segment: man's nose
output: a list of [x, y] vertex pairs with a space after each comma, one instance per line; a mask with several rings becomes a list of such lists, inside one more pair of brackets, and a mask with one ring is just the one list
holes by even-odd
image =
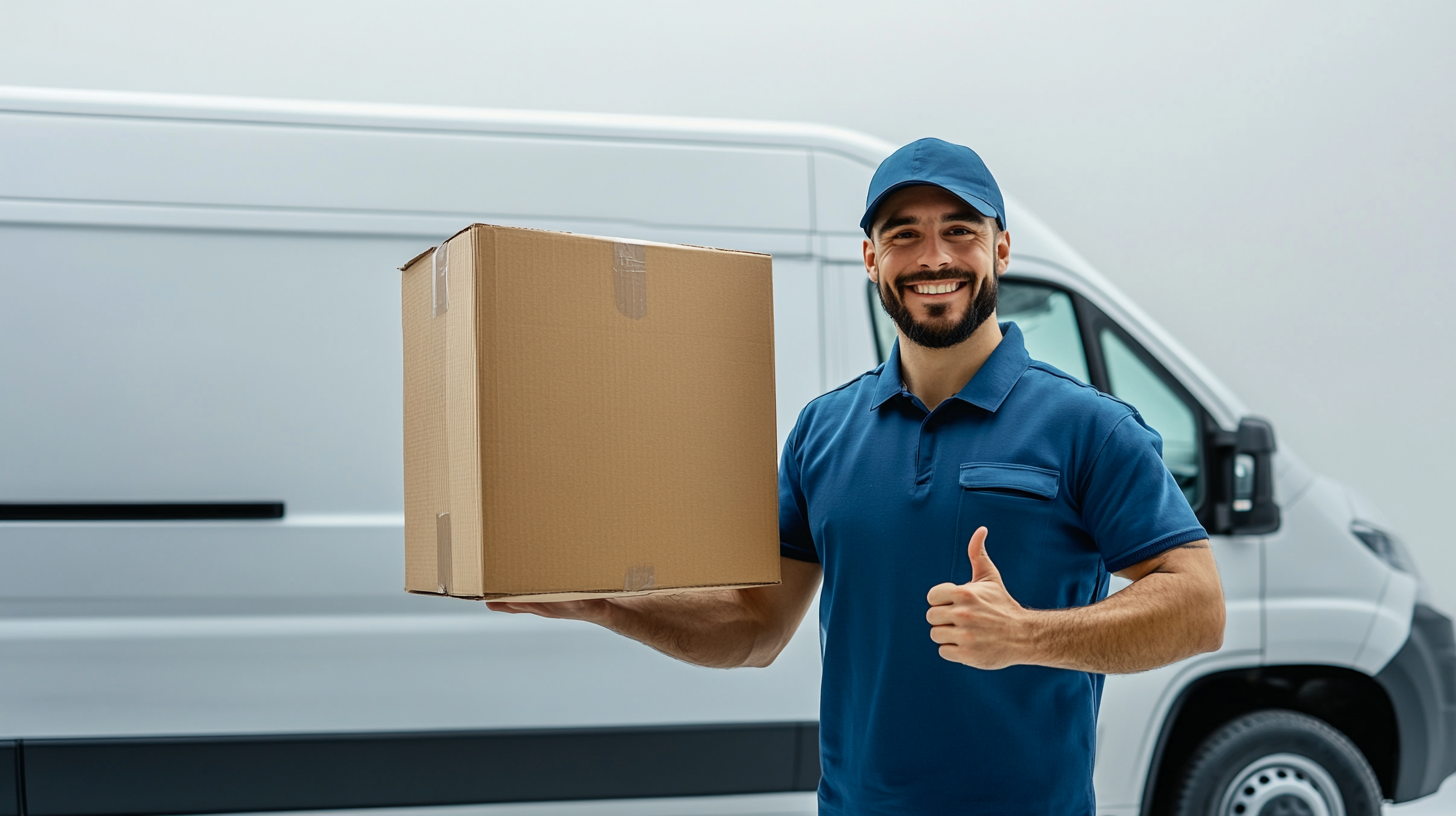
[[933, 235], [926, 241], [922, 242], [920, 255], [917, 260], [919, 265], [922, 269], [940, 270], [952, 266], [954, 261], [946, 241], [940, 235]]

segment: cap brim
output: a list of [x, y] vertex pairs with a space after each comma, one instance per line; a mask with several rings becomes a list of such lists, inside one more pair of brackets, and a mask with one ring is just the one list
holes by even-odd
[[945, 190], [958, 198], [982, 215], [996, 220], [999, 228], [1005, 229], [1004, 219], [991, 204], [976, 196], [935, 182], [916, 180], [908, 180], [893, 185], [885, 190], [869, 204], [860, 223], [861, 228], [868, 237], [875, 213], [880, 205], [889, 195], [903, 188], [914, 186], [934, 186]]

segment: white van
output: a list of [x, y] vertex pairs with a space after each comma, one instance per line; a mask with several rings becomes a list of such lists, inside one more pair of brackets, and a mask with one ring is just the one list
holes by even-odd
[[[892, 334], [863, 274], [857, 222], [871, 171], [893, 146], [843, 129], [783, 124], [0, 88], [0, 754], [0, 815], [218, 812], [691, 797], [691, 813], [742, 813], [747, 794], [790, 794], [809, 813], [817, 780], [818, 648], [811, 622], [771, 668], [718, 671], [687, 666], [593, 626], [492, 613], [480, 605], [402, 592], [401, 361], [398, 264], [473, 220], [773, 253], [780, 437], [808, 400], [883, 360]], [[1380, 513], [1346, 489], [1307, 470], [1201, 365], [1023, 207], [1008, 201], [1015, 257], [1003, 283], [1001, 316], [1021, 325], [1032, 354], [1135, 404], [1164, 437], [1166, 460], [1213, 539], [1230, 610], [1223, 649], [1148, 673], [1108, 678], [1098, 732], [1097, 795], [1101, 814], [1377, 813], [1369, 797], [1400, 802], [1430, 794], [1456, 767], [1456, 654], [1450, 621], [1425, 605], [1408, 559]]]

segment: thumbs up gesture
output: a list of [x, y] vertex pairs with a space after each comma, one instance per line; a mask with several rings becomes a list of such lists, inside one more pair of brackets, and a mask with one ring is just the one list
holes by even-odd
[[999, 572], [986, 551], [987, 527], [979, 527], [972, 536], [967, 550], [973, 572], [971, 582], [961, 585], [943, 583], [932, 588], [926, 597], [930, 607], [926, 616], [931, 626], [931, 639], [939, 645], [941, 658], [983, 669], [998, 669], [1025, 662], [1027, 624], [1031, 613], [1014, 600], [1006, 589]]

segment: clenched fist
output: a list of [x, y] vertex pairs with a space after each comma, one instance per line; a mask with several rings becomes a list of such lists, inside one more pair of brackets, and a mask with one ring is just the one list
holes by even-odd
[[972, 581], [962, 585], [943, 583], [932, 588], [926, 597], [930, 607], [925, 618], [931, 625], [930, 637], [937, 644], [942, 658], [982, 669], [998, 669], [1027, 662], [1029, 647], [1027, 636], [1032, 613], [1022, 607], [1008, 592], [997, 569], [986, 552], [987, 527], [979, 527], [970, 539], [968, 550], [972, 571]]

